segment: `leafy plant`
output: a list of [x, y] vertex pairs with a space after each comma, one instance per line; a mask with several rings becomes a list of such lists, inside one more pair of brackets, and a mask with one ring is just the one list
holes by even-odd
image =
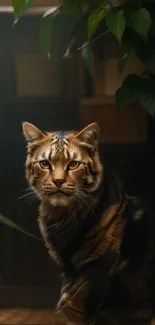
[[[95, 42], [102, 39], [106, 33], [112, 33], [118, 41], [120, 48], [120, 56], [118, 60], [118, 70], [121, 74], [130, 55], [134, 53], [137, 57], [145, 66], [144, 72], [140, 76], [133, 74], [128, 76], [124, 81], [121, 87], [116, 93], [116, 99], [117, 107], [121, 110], [130, 104], [135, 101], [139, 102], [153, 118], [155, 114], [155, 4], [153, 0], [110, 0], [59, 0], [59, 7], [55, 10], [50, 10], [43, 16], [41, 25], [40, 36], [41, 45], [43, 50], [49, 57], [52, 52], [52, 45], [57, 38], [64, 38], [66, 44], [64, 54], [66, 58], [76, 54], [79, 50], [86, 66], [93, 78], [95, 78], [96, 61], [98, 58], [98, 52], [96, 51]], [[33, 4], [36, 0], [13, 0], [14, 13], [16, 24], [19, 19]]]
[[30, 233], [25, 230], [19, 225], [18, 225], [15, 223], [10, 219], [0, 214], [0, 223], [1, 223], [6, 226], [11, 228], [16, 229], [16, 230], [21, 232], [24, 233], [24, 234], [29, 236], [40, 241], [42, 241], [41, 239]]

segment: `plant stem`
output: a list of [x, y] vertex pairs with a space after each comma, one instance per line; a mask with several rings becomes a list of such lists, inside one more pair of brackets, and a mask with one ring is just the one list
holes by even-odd
[[90, 41], [85, 43], [81, 46], [77, 48], [78, 51], [87, 46], [90, 44], [92, 44], [97, 40], [99, 39], [107, 33], [110, 31], [108, 30], [105, 31]]

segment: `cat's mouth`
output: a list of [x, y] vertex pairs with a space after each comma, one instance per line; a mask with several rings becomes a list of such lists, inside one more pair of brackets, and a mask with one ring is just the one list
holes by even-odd
[[71, 195], [71, 192], [67, 192], [59, 189], [59, 190], [52, 194], [54, 194], [60, 196], [62, 195], [69, 196]]
[[45, 191], [44, 195], [45, 194], [49, 196], [58, 196], [56, 197], [65, 196], [71, 196], [72, 192], [71, 194], [71, 191], [63, 190], [59, 189], [55, 191]]

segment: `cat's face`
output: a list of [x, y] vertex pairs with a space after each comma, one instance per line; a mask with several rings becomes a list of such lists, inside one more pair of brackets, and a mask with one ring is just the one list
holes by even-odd
[[28, 143], [28, 150], [26, 164], [26, 177], [31, 187], [38, 196], [40, 200], [45, 201], [54, 206], [66, 206], [75, 200], [80, 204], [80, 200], [85, 193], [92, 193], [99, 188], [102, 178], [102, 166], [99, 159], [98, 152], [98, 146], [99, 128], [96, 123], [92, 123], [80, 132], [43, 132], [30, 123], [24, 122], [23, 127], [24, 135]]

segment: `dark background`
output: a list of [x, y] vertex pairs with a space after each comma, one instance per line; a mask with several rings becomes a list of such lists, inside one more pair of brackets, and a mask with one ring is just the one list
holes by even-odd
[[[14, 59], [21, 49], [27, 50], [27, 47], [35, 44], [37, 38], [40, 21], [40, 16], [26, 16], [20, 23], [18, 28], [12, 30], [13, 19], [12, 14], [0, 14], [0, 21], [0, 137], [0, 212], [20, 225], [25, 229], [40, 238], [37, 222], [37, 216], [38, 202], [29, 202], [23, 199], [18, 198], [24, 194], [23, 190], [28, 186], [25, 180], [25, 172], [24, 167], [26, 152], [26, 145], [22, 133], [21, 122], [26, 121], [31, 122], [46, 130], [71, 129], [79, 129], [82, 125], [79, 113], [79, 101], [81, 94], [74, 93], [71, 99], [64, 91], [64, 86], [67, 82], [67, 73], [60, 88], [60, 95], [53, 95], [40, 98], [28, 96], [25, 98], [18, 95], [16, 67]], [[17, 305], [20, 306], [51, 306], [56, 302], [59, 291], [59, 272], [53, 264], [48, 255], [43, 243], [27, 236], [13, 229], [0, 225], [0, 307]], [[151, 206], [153, 206], [155, 198], [154, 184], [155, 180], [155, 148], [154, 121], [148, 118], [149, 128], [149, 135], [148, 142], [144, 144], [112, 144], [101, 145], [100, 150], [102, 159], [105, 165], [105, 171], [117, 171], [124, 181], [129, 194], [138, 194], [149, 200]], [[82, 95], [91, 95], [91, 87], [86, 77], [82, 91]], [[34, 51], [39, 51], [38, 44], [36, 47]], [[66, 69], [63, 65], [60, 70]]]

